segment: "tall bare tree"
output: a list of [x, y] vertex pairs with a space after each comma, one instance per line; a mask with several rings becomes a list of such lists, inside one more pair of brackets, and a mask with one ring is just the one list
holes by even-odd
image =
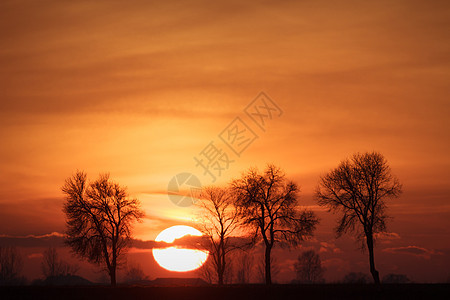
[[0, 246], [0, 285], [14, 285], [19, 284], [23, 282], [23, 278], [19, 276], [23, 266], [23, 262], [22, 257], [18, 251], [15, 247], [4, 247]]
[[[232, 200], [230, 191], [225, 188], [211, 186], [203, 188], [200, 196], [200, 200], [195, 204], [198, 206], [202, 233], [208, 238], [208, 246], [212, 260], [212, 264], [217, 277], [217, 283], [220, 285], [224, 284], [224, 278], [227, 273], [227, 269], [232, 268], [229, 259], [229, 253], [236, 248], [231, 242], [231, 236], [238, 224], [238, 211]], [[228, 269], [230, 275], [231, 273]]]
[[109, 175], [102, 175], [95, 181], [89, 184], [87, 182], [87, 175], [83, 172], [78, 172], [72, 177], [67, 179], [62, 189], [66, 196], [66, 202], [63, 209], [67, 219], [66, 237], [66, 243], [71, 247], [73, 251], [89, 261], [103, 266], [109, 274], [112, 286], [116, 286], [116, 270], [121, 259], [130, 243], [131, 237], [132, 223], [141, 219], [144, 214], [140, 207], [140, 202], [136, 199], [130, 199], [125, 188], [109, 180]]
[[322, 267], [321, 260], [319, 254], [312, 250], [308, 250], [300, 254], [297, 261], [294, 266], [297, 276], [298, 281], [301, 283], [309, 283], [307, 284], [315, 283], [319, 283], [323, 281], [324, 268]]
[[236, 195], [236, 205], [241, 207], [240, 218], [242, 222], [250, 231], [253, 237], [253, 244], [255, 244], [262, 239], [265, 249], [265, 280], [266, 284], [272, 284], [271, 271], [271, 252], [274, 246], [278, 243], [281, 245], [296, 245], [306, 238], [312, 236], [314, 230], [318, 220], [314, 213], [309, 210], [300, 210], [298, 203], [298, 187], [294, 182], [287, 180], [283, 171], [279, 168], [273, 165], [268, 165], [264, 172], [260, 173], [257, 169], [251, 169], [244, 173], [242, 178], [232, 181], [232, 187]]
[[244, 284], [248, 284], [249, 283], [253, 268], [253, 262], [254, 262], [252, 254], [246, 251], [239, 251], [239, 253], [238, 254], [234, 256], [235, 267], [236, 273], [236, 283]]
[[369, 253], [370, 271], [375, 283], [380, 284], [379, 274], [375, 267], [374, 252], [374, 243], [375, 233], [384, 232], [386, 229], [386, 199], [395, 198], [399, 196], [401, 192], [401, 185], [396, 177], [391, 174], [391, 170], [386, 160], [383, 155], [377, 152], [372, 153], [354, 154], [351, 159], [347, 159], [341, 162], [338, 167], [334, 169], [320, 179], [316, 194], [319, 205], [324, 206], [335, 212], [339, 212], [341, 215], [336, 231], [338, 237], [347, 232], [356, 232], [359, 239], [364, 247], [364, 239]]

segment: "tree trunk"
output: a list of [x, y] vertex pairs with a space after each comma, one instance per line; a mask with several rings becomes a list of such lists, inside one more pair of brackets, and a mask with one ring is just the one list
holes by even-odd
[[219, 267], [218, 278], [218, 285], [223, 285], [224, 281], [223, 279], [224, 275], [224, 270], [223, 266], [221, 266]]
[[265, 254], [265, 282], [267, 285], [271, 285], [272, 284], [271, 271], [271, 246], [266, 245]]
[[116, 287], [117, 283], [116, 282], [116, 268], [113, 266], [111, 266], [110, 273], [109, 271], [110, 275], [111, 285], [112, 287]]
[[220, 245], [219, 243], [218, 258], [217, 257], [218, 265], [218, 285], [223, 285], [224, 283], [225, 264], [225, 256], [223, 239], [221, 237]]
[[373, 243], [373, 236], [371, 233], [367, 233], [369, 234], [366, 234], [367, 245], [369, 253], [369, 260], [370, 268], [370, 272], [374, 280], [375, 285], [376, 284], [380, 284], [379, 274], [375, 267]]

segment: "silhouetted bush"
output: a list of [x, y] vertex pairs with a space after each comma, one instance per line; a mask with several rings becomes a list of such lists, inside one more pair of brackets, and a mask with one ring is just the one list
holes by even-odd
[[60, 275], [58, 276], [52, 276], [48, 277], [44, 280], [41, 282], [37, 282], [36, 284], [38, 285], [51, 286], [85, 286], [92, 285], [94, 284], [90, 281], [86, 279], [76, 275]]
[[395, 274], [391, 273], [384, 276], [382, 280], [382, 283], [391, 284], [398, 284], [411, 283], [411, 280], [404, 274]]
[[351, 272], [347, 274], [346, 274], [343, 279], [343, 283], [350, 284], [366, 284], [368, 283], [370, 279], [368, 275], [364, 273], [360, 272]]

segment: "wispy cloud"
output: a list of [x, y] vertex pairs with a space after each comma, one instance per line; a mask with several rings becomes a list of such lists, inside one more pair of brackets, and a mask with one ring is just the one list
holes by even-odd
[[4, 234], [0, 236], [0, 244], [9, 246], [26, 247], [37, 247], [60, 246], [64, 246], [64, 234], [57, 232], [47, 233], [49, 234], [37, 235], [28, 235], [24, 236], [8, 235], [4, 235]]
[[380, 233], [375, 233], [375, 235], [374, 235], [377, 240], [384, 244], [391, 244], [394, 240], [398, 240], [402, 238], [400, 236], [398, 233], [392, 232], [382, 232]]
[[392, 232], [383, 232], [379, 233], [375, 233], [375, 238], [380, 239], [389, 240], [393, 240], [400, 239], [400, 235], [398, 233]]
[[442, 253], [438, 251], [434, 250], [427, 249], [422, 247], [414, 246], [408, 246], [404, 247], [400, 247], [386, 248], [382, 250], [384, 252], [396, 254], [403, 254], [412, 255], [417, 257], [421, 257], [426, 259], [430, 259], [432, 255], [442, 255]]
[[57, 232], [53, 232], [51, 233], [40, 235], [27, 235], [23, 236], [11, 235], [0, 234], [0, 238], [9, 238], [20, 239], [24, 239], [33, 238], [38, 239], [52, 237], [62, 237], [66, 236], [62, 233]]
[[320, 253], [329, 252], [336, 253], [340, 253], [342, 252], [340, 248], [338, 248], [334, 242], [320, 242], [320, 246], [319, 251]]
[[33, 253], [26, 256], [28, 257], [26, 258], [31, 259], [39, 259], [43, 257], [43, 253]]

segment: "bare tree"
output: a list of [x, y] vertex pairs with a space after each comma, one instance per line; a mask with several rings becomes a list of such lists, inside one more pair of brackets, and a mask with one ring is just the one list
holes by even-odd
[[298, 194], [298, 188], [295, 183], [286, 179], [284, 172], [279, 168], [273, 165], [268, 165], [266, 169], [262, 174], [256, 169], [251, 169], [243, 174], [242, 178], [232, 181], [232, 187], [236, 195], [236, 205], [242, 208], [240, 216], [243, 225], [249, 229], [253, 237], [254, 244], [261, 240], [263, 241], [265, 248], [265, 280], [266, 284], [272, 284], [270, 261], [271, 263], [271, 252], [275, 244], [286, 245], [296, 245], [306, 238], [312, 236], [314, 230], [318, 220], [314, 213], [308, 210], [300, 211], [297, 200]]
[[351, 159], [347, 159], [341, 162], [340, 165], [321, 178], [316, 193], [319, 205], [328, 207], [330, 210], [341, 213], [341, 217], [336, 228], [336, 232], [338, 237], [347, 232], [356, 232], [358, 238], [363, 244], [365, 240], [369, 254], [370, 271], [375, 283], [380, 284], [379, 274], [375, 267], [374, 252], [374, 239], [375, 233], [384, 232], [386, 229], [386, 217], [387, 219], [385, 199], [398, 197], [401, 192], [401, 185], [396, 177], [391, 174], [391, 170], [386, 160], [382, 154], [375, 152], [370, 153], [358, 154], [353, 155]]
[[248, 284], [250, 281], [250, 277], [252, 273], [253, 261], [253, 257], [249, 252], [245, 251], [239, 251], [239, 253], [234, 256], [235, 267], [236, 271], [236, 283], [244, 284]]
[[217, 273], [213, 265], [212, 261], [208, 258], [206, 262], [198, 269], [197, 268], [196, 274], [205, 281], [210, 284], [212, 284], [217, 281]]
[[45, 278], [56, 276], [62, 273], [58, 256], [56, 249], [57, 248], [51, 247], [50, 247], [44, 251], [43, 255], [43, 259], [41, 265], [41, 269], [43, 274]]
[[[198, 269], [197, 268], [196, 274], [205, 281], [209, 283], [209, 284], [213, 284], [218, 282], [218, 276], [216, 267], [213, 259], [209, 256], [206, 262]], [[227, 265], [227, 266], [223, 275], [223, 284], [228, 284], [232, 282], [233, 280], [233, 269], [232, 265]]]
[[145, 274], [141, 266], [141, 265], [134, 263], [129, 263], [127, 266], [125, 276], [125, 281], [129, 283], [133, 283], [145, 280], [148, 280], [148, 276], [146, 275]]
[[297, 275], [297, 280], [301, 283], [309, 283], [307, 284], [315, 283], [319, 283], [324, 281], [323, 275], [325, 270], [322, 266], [321, 261], [319, 254], [313, 250], [304, 251], [299, 257], [298, 255], [298, 259], [294, 266], [295, 271]]
[[201, 231], [208, 240], [208, 248], [213, 267], [217, 276], [217, 281], [219, 285], [224, 284], [224, 277], [231, 265], [228, 258], [230, 252], [236, 248], [232, 245], [230, 237], [238, 224], [237, 209], [233, 204], [229, 190], [225, 188], [215, 187], [203, 187], [197, 206], [200, 210], [199, 214], [200, 216]]
[[131, 241], [132, 222], [141, 220], [144, 214], [140, 207], [140, 202], [136, 199], [130, 199], [125, 189], [118, 184], [110, 181], [109, 175], [102, 175], [95, 181], [89, 184], [85, 181], [87, 177], [84, 172], [78, 172], [72, 177], [67, 179], [62, 189], [66, 196], [66, 202], [64, 206], [64, 212], [67, 218], [66, 241], [73, 251], [89, 261], [103, 266], [109, 274], [112, 286], [116, 286], [116, 270], [120, 261]]
[[0, 246], [0, 285], [12, 285], [19, 284], [24, 280], [19, 276], [23, 266], [23, 261], [21, 255], [15, 247], [4, 247]]
[[78, 272], [78, 266], [70, 264], [60, 259], [55, 247], [50, 247], [44, 251], [43, 256], [43, 260], [41, 266], [42, 271], [45, 278], [59, 276], [64, 276], [69, 274], [74, 275]]

